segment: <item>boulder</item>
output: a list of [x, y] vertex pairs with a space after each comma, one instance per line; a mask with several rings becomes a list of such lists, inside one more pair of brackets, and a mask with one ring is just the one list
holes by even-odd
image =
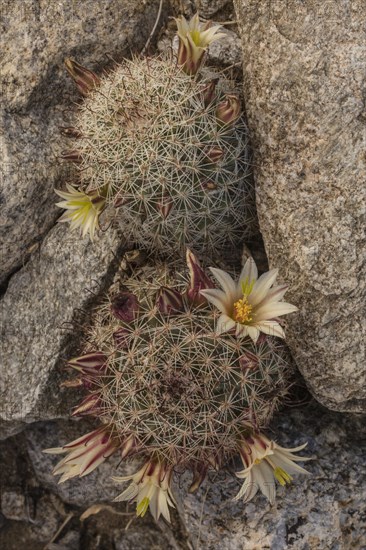
[[324, 2], [320, 0], [265, 2], [257, 0], [236, 0], [235, 4], [242, 40], [244, 71], [244, 93], [249, 126], [253, 142], [258, 214], [270, 265], [279, 268], [281, 278], [290, 284], [287, 300], [299, 307], [300, 312], [289, 317], [287, 331], [288, 343], [312, 394], [324, 405], [334, 410], [359, 412], [366, 411], [365, 339], [366, 333], [365, 317], [366, 291], [365, 255], [366, 159], [365, 155], [366, 39], [365, 25], [366, 7], [364, 0], [356, 0], [351, 3]]
[[19, 2], [4, 0], [1, 7], [3, 45], [0, 71], [2, 79], [1, 134], [1, 146], [2, 158], [0, 176], [0, 238], [1, 246], [0, 285], [13, 272], [25, 263], [61, 212], [54, 204], [58, 199], [52, 190], [67, 178], [69, 169], [58, 160], [61, 151], [69, 146], [61, 139], [59, 127], [72, 125], [72, 112], [79, 98], [75, 87], [64, 70], [63, 61], [66, 57], [73, 56], [81, 63], [99, 72], [109, 63], [111, 57], [118, 60], [132, 51], [141, 51], [154, 25], [160, 0], [133, 0], [111, 0], [107, 2], [100, 0], [41, 2], [34, 0]]
[[80, 349], [82, 327], [88, 320], [88, 309], [103, 291], [110, 285], [118, 265], [118, 257], [122, 252], [121, 239], [112, 228], [101, 234], [99, 240], [92, 244], [89, 239], [82, 239], [78, 233], [71, 234], [67, 225], [58, 225], [49, 232], [39, 250], [21, 270], [12, 276], [6, 294], [0, 303], [2, 363], [0, 374], [0, 438], [20, 430], [29, 422], [68, 416], [70, 407], [77, 399], [76, 393], [60, 389], [59, 385], [65, 374], [65, 361]]

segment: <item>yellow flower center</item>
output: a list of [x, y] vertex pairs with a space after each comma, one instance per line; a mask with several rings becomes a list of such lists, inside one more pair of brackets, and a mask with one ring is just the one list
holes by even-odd
[[233, 319], [238, 322], [243, 324], [252, 320], [251, 311], [252, 313], [252, 306], [248, 302], [247, 296], [244, 296], [236, 302], [234, 304]]
[[138, 503], [136, 510], [136, 515], [142, 517], [144, 516], [149, 506], [150, 500], [148, 497], [146, 497], [142, 499], [140, 503]]
[[291, 482], [293, 478], [284, 470], [280, 467], [276, 467], [274, 470], [274, 474], [279, 483], [283, 486], [287, 485], [285, 484]]
[[255, 465], [257, 465], [261, 463], [261, 459], [257, 458], [256, 458], [254, 462]]

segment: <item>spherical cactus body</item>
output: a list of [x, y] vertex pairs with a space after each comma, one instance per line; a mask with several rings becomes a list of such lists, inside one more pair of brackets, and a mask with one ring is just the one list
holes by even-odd
[[[75, 147], [64, 154], [64, 159], [73, 161], [78, 171], [78, 188], [74, 191], [100, 197], [97, 210], [89, 200], [90, 209], [86, 215], [80, 213], [70, 197], [62, 196], [70, 201], [58, 204], [70, 210], [62, 220], [74, 222], [74, 227], [81, 226], [85, 235], [85, 226], [92, 236], [102, 207], [111, 206], [117, 223], [128, 241], [148, 250], [158, 251], [163, 256], [183, 252], [188, 245], [207, 255], [221, 252], [222, 248], [236, 249], [252, 233], [255, 224], [253, 192], [249, 176], [248, 141], [247, 130], [240, 112], [240, 96], [224, 92], [219, 79], [193, 77], [185, 72], [173, 58], [136, 58], [122, 62], [111, 72], [93, 80], [87, 72], [88, 91], [76, 114], [75, 128], [67, 134], [75, 137]], [[69, 61], [69, 65], [75, 71], [75, 62]], [[87, 214], [94, 219], [88, 224]]]

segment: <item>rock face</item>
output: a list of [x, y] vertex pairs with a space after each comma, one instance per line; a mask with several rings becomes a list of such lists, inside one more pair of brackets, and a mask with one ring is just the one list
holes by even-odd
[[270, 264], [279, 268], [282, 277], [290, 284], [289, 301], [298, 305], [300, 312], [291, 317], [287, 331], [288, 341], [298, 365], [313, 395], [325, 406], [338, 411], [366, 411], [365, 341], [365, 251], [366, 111], [365, 107], [366, 87], [366, 3], [362, 0], [349, 3], [325, 2], [318, 0], [275, 2], [262, 2], [258, 0], [235, 0], [242, 40], [244, 68], [244, 92], [249, 125], [253, 140], [258, 213]]
[[1, 303], [2, 334], [1, 339], [2, 368], [0, 374], [0, 438], [21, 429], [23, 423], [60, 417], [69, 414], [70, 392], [62, 392], [59, 388], [65, 359], [75, 353], [80, 345], [78, 326], [86, 320], [82, 312], [110, 282], [117, 267], [115, 258], [120, 252], [121, 242], [115, 231], [111, 229], [102, 234], [98, 242], [92, 243], [88, 240], [82, 240], [78, 234], [70, 234], [68, 226], [60, 225], [50, 231], [37, 253], [33, 255], [27, 265], [12, 277], [7, 291]]
[[158, 12], [159, 0], [112, 0], [107, 2], [100, 0], [41, 2], [34, 0], [15, 2], [3, 0], [1, 11], [1, 29], [3, 42], [1, 64], [2, 90], [1, 125], [3, 136], [1, 140], [0, 213], [0, 283], [27, 260], [36, 245], [50, 228], [61, 211], [54, 206], [56, 199], [53, 189], [58, 182], [66, 180], [67, 170], [58, 160], [61, 150], [68, 147], [60, 138], [59, 126], [70, 126], [72, 122], [72, 109], [78, 98], [76, 90], [63, 68], [63, 59], [69, 56], [75, 57], [83, 64], [97, 70], [109, 63], [106, 54], [117, 60], [133, 51], [141, 51], [154, 24]]

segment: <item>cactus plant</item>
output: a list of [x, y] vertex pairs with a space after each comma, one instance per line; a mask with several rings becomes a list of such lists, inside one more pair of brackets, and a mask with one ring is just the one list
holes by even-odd
[[[235, 331], [219, 334], [215, 329], [219, 313], [204, 299], [202, 289], [214, 288], [214, 283], [203, 270], [194, 254], [187, 251], [188, 272], [180, 263], [148, 264], [138, 269], [125, 281], [123, 289], [112, 295], [96, 308], [93, 324], [84, 353], [67, 364], [80, 375], [68, 385], [83, 387], [87, 394], [72, 415], [97, 417], [101, 425], [97, 430], [62, 448], [50, 451], [68, 454], [56, 467], [54, 472], [63, 475], [62, 480], [87, 473], [113, 452], [120, 450], [122, 457], [136, 455], [145, 458], [143, 466], [134, 476], [115, 478], [122, 482], [131, 480], [133, 484], [120, 495], [119, 500], [137, 500], [137, 515], [143, 515], [148, 507], [157, 519], [161, 513], [169, 520], [168, 506], [174, 503], [170, 483], [174, 470], [190, 469], [193, 473], [191, 490], [197, 489], [209, 469], [218, 469], [238, 453], [242, 458], [246, 469], [238, 475], [246, 480], [240, 495], [250, 499], [246, 487], [251, 476], [258, 477], [271, 465], [270, 456], [276, 454], [272, 474], [282, 483], [291, 480], [282, 467], [285, 460], [299, 460], [258, 433], [268, 423], [289, 388], [291, 369], [282, 339], [263, 334], [254, 342], [249, 338], [236, 338]], [[258, 461], [250, 461], [255, 450]], [[266, 462], [261, 468], [257, 467], [263, 458]], [[268, 497], [273, 500], [273, 490]]]
[[[207, 77], [196, 72], [202, 63], [204, 53], [209, 43], [218, 37], [217, 28], [201, 28], [197, 17], [193, 24], [179, 22], [180, 49], [178, 58], [171, 56], [148, 58], [135, 57], [119, 64], [109, 73], [98, 77], [72, 60], [67, 60], [66, 66], [84, 98], [77, 111], [75, 127], [67, 129], [66, 134], [75, 140], [73, 148], [63, 154], [63, 158], [74, 163], [77, 168], [77, 187], [68, 186], [69, 193], [57, 192], [66, 200], [58, 204], [67, 210], [60, 221], [71, 221], [73, 228], [80, 227], [93, 237], [101, 211], [109, 205], [115, 214], [115, 220], [128, 241], [148, 250], [157, 251], [163, 255], [172, 255], [184, 251], [186, 246], [209, 255], [227, 248], [234, 250], [254, 231], [255, 223], [253, 191], [249, 176], [248, 141], [247, 129], [241, 111], [239, 93], [234, 89], [229, 94], [222, 73]], [[90, 196], [81, 204], [80, 193]], [[82, 206], [84, 211], [77, 210], [78, 200]]]

